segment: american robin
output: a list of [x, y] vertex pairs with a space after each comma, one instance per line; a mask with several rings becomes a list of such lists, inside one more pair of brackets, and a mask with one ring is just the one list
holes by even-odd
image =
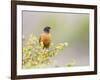
[[47, 28], [46, 26], [43, 30], [43, 34], [42, 32], [40, 35], [39, 41], [40, 45], [43, 45], [43, 48], [49, 48], [51, 43], [51, 35], [50, 30], [51, 28], [47, 26]]

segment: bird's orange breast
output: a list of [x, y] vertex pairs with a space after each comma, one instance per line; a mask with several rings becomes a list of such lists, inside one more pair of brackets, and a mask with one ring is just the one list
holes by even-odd
[[50, 46], [51, 40], [51, 34], [49, 33], [50, 34], [44, 33], [43, 32], [40, 36], [40, 38], [39, 42], [43, 42], [44, 47], [48, 48]]

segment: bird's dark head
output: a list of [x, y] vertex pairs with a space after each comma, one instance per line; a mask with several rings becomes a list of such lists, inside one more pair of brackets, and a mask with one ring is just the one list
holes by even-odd
[[49, 26], [45, 27], [43, 31], [47, 33], [49, 33], [51, 28], [52, 27], [47, 27]]

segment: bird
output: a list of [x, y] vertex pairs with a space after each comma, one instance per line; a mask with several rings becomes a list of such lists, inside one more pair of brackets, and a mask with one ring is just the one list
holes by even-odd
[[52, 39], [50, 31], [51, 27], [47, 26], [43, 29], [43, 31], [40, 35], [39, 42], [41, 46], [42, 44], [44, 50], [44, 48], [49, 48], [51, 43], [51, 39]]

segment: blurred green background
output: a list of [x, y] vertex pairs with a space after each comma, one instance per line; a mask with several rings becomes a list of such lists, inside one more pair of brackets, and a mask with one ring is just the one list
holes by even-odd
[[33, 32], [39, 39], [39, 36], [42, 32], [44, 27], [49, 26], [51, 27], [52, 41], [55, 44], [62, 42], [62, 43], [64, 42], [68, 42], [68, 47], [62, 52], [63, 53], [51, 59], [54, 63], [55, 64], [59, 65], [60, 66], [64, 66], [64, 64], [66, 64], [70, 62], [74, 61], [76, 66], [82, 66], [89, 65], [89, 14], [77, 13], [63, 13], [57, 12], [59, 13], [51, 12], [42, 12], [28, 11], [24, 11], [22, 12], [23, 16], [23, 35], [25, 38], [25, 39]]

